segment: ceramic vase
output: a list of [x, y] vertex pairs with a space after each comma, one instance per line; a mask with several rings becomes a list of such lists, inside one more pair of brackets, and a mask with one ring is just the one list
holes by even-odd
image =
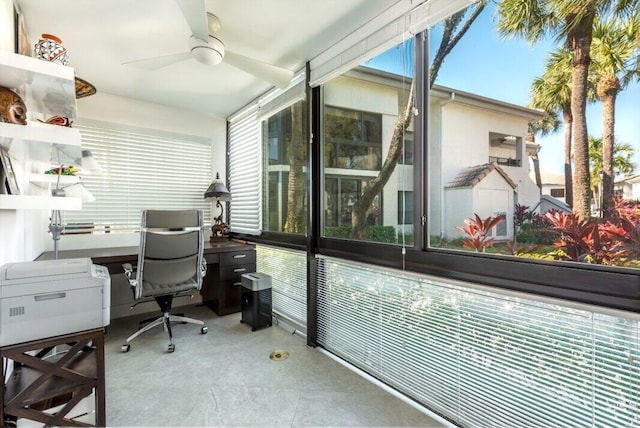
[[47, 34], [42, 34], [40, 40], [34, 45], [34, 57], [47, 61], [57, 63], [62, 65], [66, 65], [68, 61], [68, 53], [66, 49], [62, 44], [62, 40], [53, 35]]

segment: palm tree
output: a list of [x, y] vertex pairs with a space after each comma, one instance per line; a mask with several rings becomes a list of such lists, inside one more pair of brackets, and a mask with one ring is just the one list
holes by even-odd
[[[552, 112], [558, 112], [562, 114], [564, 129], [564, 139], [563, 143], [564, 157], [565, 197], [566, 202], [571, 208], [573, 204], [572, 153], [571, 154], [572, 132], [571, 98], [572, 94], [572, 69], [573, 57], [571, 51], [565, 48], [560, 48], [549, 54], [543, 75], [534, 79], [531, 88], [532, 101], [530, 106]], [[588, 79], [587, 100], [592, 101], [597, 99], [595, 88], [596, 84], [596, 78], [591, 72]]]
[[[528, 124], [528, 130], [527, 141], [535, 143], [536, 134], [543, 136], [545, 136], [557, 131], [561, 125], [557, 113], [554, 111], [547, 111], [547, 115], [538, 120]], [[538, 153], [539, 149], [535, 154], [530, 155], [533, 162], [535, 175], [536, 184], [539, 189], [542, 189], [542, 184]]]
[[632, 13], [640, 4], [640, 0], [503, 0], [498, 4], [499, 10], [498, 31], [505, 36], [523, 36], [533, 44], [548, 35], [554, 36], [564, 41], [573, 54], [572, 75], [571, 111], [573, 122], [572, 130], [574, 163], [574, 180], [573, 193], [574, 211], [578, 217], [585, 219], [590, 216], [590, 185], [588, 147], [588, 135], [586, 119], [587, 89], [588, 74], [591, 61], [590, 53], [593, 27], [596, 17], [603, 17], [609, 15], [622, 16]]
[[603, 105], [602, 166], [602, 195], [603, 211], [613, 204], [614, 172], [615, 105], [618, 93], [623, 90], [632, 79], [640, 77], [640, 71], [637, 66], [640, 44], [640, 14], [635, 14], [625, 22], [618, 19], [598, 21], [594, 27], [592, 48], [593, 56], [593, 63], [592, 67], [597, 77], [597, 94]]
[[564, 152], [565, 201], [571, 208], [573, 205], [573, 190], [571, 156], [571, 129], [572, 125], [571, 104], [571, 90], [572, 56], [570, 51], [566, 48], [551, 52], [542, 76], [534, 79], [531, 88], [531, 107], [542, 109], [548, 112], [561, 112], [564, 128], [564, 142], [563, 146]]
[[[589, 152], [592, 190], [596, 208], [605, 214], [607, 206], [603, 205], [604, 199], [602, 192], [603, 188], [604, 169], [603, 148], [604, 143], [603, 138], [596, 138], [591, 136], [589, 139]], [[614, 172], [614, 176], [626, 176], [631, 175], [637, 166], [631, 160], [634, 153], [633, 147], [627, 143], [615, 143], [613, 146], [613, 152], [612, 163]]]

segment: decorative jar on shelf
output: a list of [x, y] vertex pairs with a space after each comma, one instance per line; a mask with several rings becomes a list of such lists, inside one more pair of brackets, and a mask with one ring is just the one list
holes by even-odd
[[62, 44], [61, 39], [51, 34], [42, 34], [40, 40], [34, 45], [34, 57], [39, 59], [56, 63], [63, 65], [66, 65], [68, 61], [68, 53], [66, 49]]

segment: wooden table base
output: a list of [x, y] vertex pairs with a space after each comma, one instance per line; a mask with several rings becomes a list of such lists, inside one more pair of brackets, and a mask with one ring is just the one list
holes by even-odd
[[[3, 362], [3, 374], [10, 359], [14, 362], [13, 371], [0, 390], [0, 413], [3, 417], [4, 426], [11, 426], [9, 421], [21, 418], [41, 422], [47, 426], [106, 426], [105, 403], [105, 380], [104, 329], [97, 329], [7, 346], [0, 348], [0, 356]], [[81, 400], [94, 394], [95, 405], [94, 414], [94, 425], [67, 417]], [[60, 407], [57, 411], [50, 409]]]

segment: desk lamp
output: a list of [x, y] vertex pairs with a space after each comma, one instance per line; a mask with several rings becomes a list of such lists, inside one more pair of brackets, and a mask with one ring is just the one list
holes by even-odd
[[204, 194], [204, 198], [216, 198], [216, 207], [220, 209], [220, 213], [219, 216], [213, 218], [213, 224], [211, 230], [212, 232], [210, 240], [211, 242], [228, 240], [229, 227], [223, 222], [223, 216], [224, 210], [221, 201], [231, 201], [231, 194], [219, 177], [219, 173], [217, 173], [216, 178], [210, 185]]

